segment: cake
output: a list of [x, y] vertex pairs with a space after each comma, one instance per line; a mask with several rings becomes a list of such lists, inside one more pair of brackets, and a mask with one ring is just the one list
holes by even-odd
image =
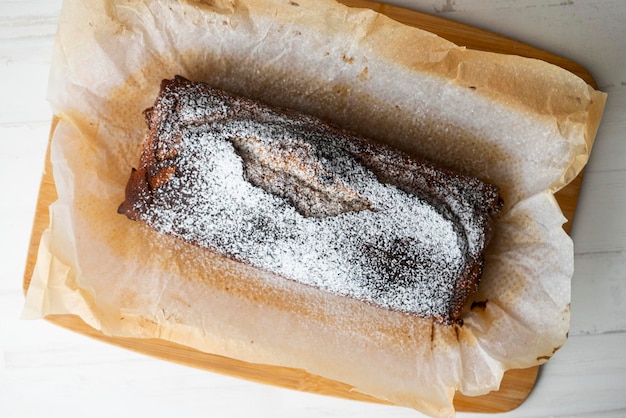
[[144, 112], [148, 128], [138, 167], [132, 170], [119, 211], [130, 219], [143, 222], [160, 233], [173, 235], [191, 244], [333, 294], [353, 298], [386, 309], [435, 320], [445, 324], [457, 323], [469, 295], [477, 289], [483, 268], [485, 250], [493, 232], [493, 222], [502, 205], [497, 186], [467, 175], [454, 172], [329, 124], [315, 117], [268, 105], [178, 76], [164, 82], [153, 106]]

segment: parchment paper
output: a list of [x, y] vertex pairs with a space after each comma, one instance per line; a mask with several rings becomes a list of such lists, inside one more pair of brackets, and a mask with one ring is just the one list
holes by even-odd
[[[49, 98], [59, 121], [51, 142], [51, 157], [59, 199], [51, 207], [51, 225], [43, 236], [24, 311], [25, 317], [38, 318], [51, 314], [75, 314], [107, 335], [161, 338], [209, 352], [252, 362], [295, 367], [352, 385], [359, 391], [436, 416], [453, 416], [452, 398], [456, 390], [473, 396], [497, 389], [505, 369], [530, 367], [546, 361], [565, 341], [569, 324], [570, 281], [573, 271], [573, 244], [561, 227], [565, 220], [552, 194], [573, 179], [586, 163], [606, 98], [575, 76], [552, 65], [530, 59], [466, 50], [431, 34], [399, 24], [371, 11], [350, 9], [330, 1], [206, 1], [66, 0], [61, 15], [50, 80]], [[117, 213], [131, 168], [137, 165], [145, 129], [142, 111], [153, 103], [161, 80], [178, 74], [274, 104], [298, 109], [383, 142], [500, 185], [506, 205], [488, 253], [480, 292], [469, 300], [462, 325], [446, 326], [324, 293], [220, 257], [162, 235]]]

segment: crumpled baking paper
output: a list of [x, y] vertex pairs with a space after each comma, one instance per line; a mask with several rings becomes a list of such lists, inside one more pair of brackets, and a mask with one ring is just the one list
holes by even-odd
[[[111, 336], [160, 338], [208, 352], [252, 362], [297, 368], [351, 385], [358, 391], [435, 416], [452, 416], [454, 391], [476, 396], [497, 389], [505, 370], [542, 364], [565, 342], [569, 324], [570, 282], [573, 272], [573, 244], [561, 228], [565, 220], [552, 194], [578, 175], [588, 158], [606, 97], [563, 69], [535, 60], [468, 50], [427, 32], [404, 26], [372, 11], [347, 8], [332, 1], [278, 0], [212, 1], [65, 0], [61, 14], [50, 79], [49, 97], [58, 122], [49, 147], [59, 199], [50, 207], [51, 223], [43, 236], [24, 311], [25, 318], [74, 313], [95, 328]], [[137, 165], [145, 129], [142, 111], [154, 102], [161, 80], [176, 74], [274, 104], [313, 114], [375, 139], [499, 185], [506, 204], [488, 253], [480, 291], [469, 300], [462, 325], [446, 326], [317, 291], [160, 235], [144, 225], [117, 214], [131, 168]]]

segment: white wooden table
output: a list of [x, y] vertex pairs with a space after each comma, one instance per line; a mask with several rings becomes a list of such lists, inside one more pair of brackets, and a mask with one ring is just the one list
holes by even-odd
[[[324, 397], [264, 386], [156, 360], [82, 337], [43, 321], [19, 320], [23, 302], [22, 278], [51, 117], [45, 97], [52, 45], [62, 0], [0, 0], [0, 177], [3, 191], [0, 207], [0, 417], [254, 417], [261, 416], [284, 417], [415, 417], [421, 415], [411, 410]], [[609, 93], [608, 105], [585, 176], [573, 229], [576, 271], [572, 284], [572, 314], [570, 338], [564, 347], [542, 368], [537, 385], [528, 400], [518, 409], [504, 416], [518, 417], [571, 416], [626, 416], [626, 2], [620, 0], [572, 1], [550, 0], [417, 0], [397, 0], [393, 3], [467, 23], [529, 43], [580, 63], [592, 73], [600, 89]]]

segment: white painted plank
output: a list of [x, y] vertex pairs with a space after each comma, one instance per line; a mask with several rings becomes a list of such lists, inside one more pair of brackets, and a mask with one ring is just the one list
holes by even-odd
[[[58, 16], [58, 12], [61, 8], [62, 0], [4, 0], [0, 2], [0, 25], [5, 24], [2, 22], [18, 20], [26, 16]], [[40, 26], [40, 22], [36, 20], [32, 21], [34, 26]]]
[[542, 369], [538, 382], [529, 398], [522, 406], [506, 417], [591, 417], [602, 416], [621, 417], [626, 416], [626, 382], [624, 378], [626, 371], [626, 359], [623, 348], [626, 343], [626, 333], [571, 337], [568, 341]]
[[[0, 127], [9, 124], [13, 125], [31, 121], [50, 120], [50, 107], [46, 100], [47, 85], [54, 38], [60, 4], [55, 8], [41, 8], [49, 14], [43, 17], [37, 17], [31, 22], [32, 15], [35, 11], [36, 2], [19, 2], [11, 3], [1, 2], [0, 23], [0, 69], [2, 76], [0, 80], [0, 89], [3, 93], [3, 97], [11, 100], [0, 100]], [[3, 134], [2, 137], [7, 139], [12, 138]], [[60, 3], [56, 0], [50, 3]]]
[[575, 257], [575, 272], [572, 284], [571, 320], [570, 335], [596, 334], [621, 331], [626, 333], [626, 257], [624, 252], [579, 255]]
[[572, 230], [572, 235], [575, 245], [575, 253], [581, 255], [604, 252], [625, 251], [626, 244], [626, 170], [592, 172], [585, 176], [580, 194]]

